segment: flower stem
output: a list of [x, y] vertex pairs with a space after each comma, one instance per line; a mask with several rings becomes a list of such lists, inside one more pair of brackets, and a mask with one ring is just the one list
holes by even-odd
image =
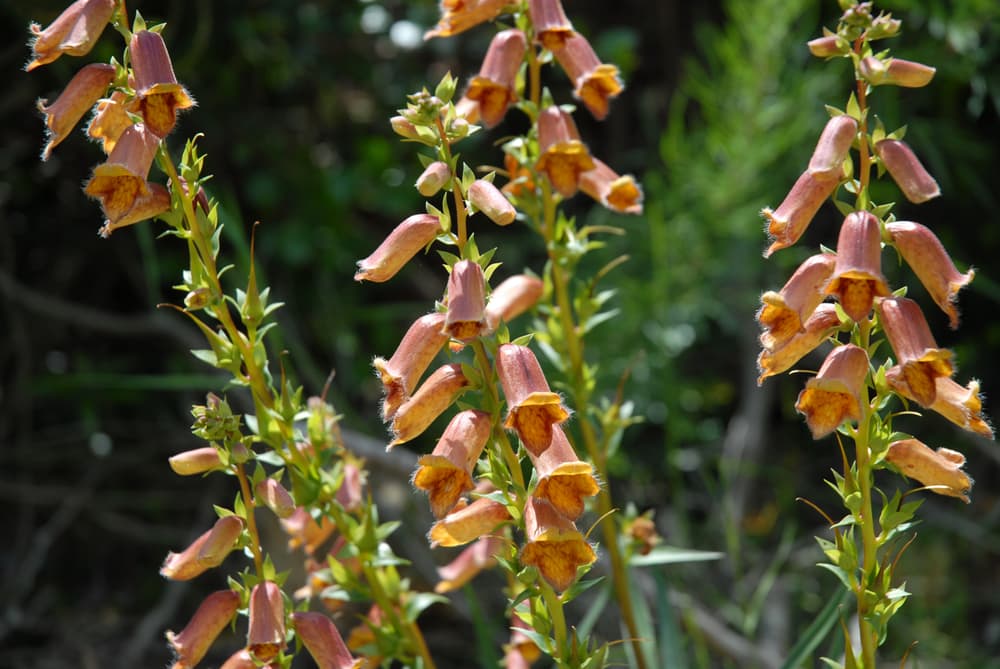
[[246, 511], [246, 517], [247, 527], [250, 538], [250, 549], [254, 559], [255, 573], [259, 576], [263, 575], [263, 559], [259, 534], [255, 520], [255, 502], [251, 492], [248, 479], [243, 464], [236, 464], [235, 473], [239, 482], [241, 493]]

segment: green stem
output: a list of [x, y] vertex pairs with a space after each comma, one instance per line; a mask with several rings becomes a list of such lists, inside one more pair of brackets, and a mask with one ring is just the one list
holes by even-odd
[[544, 579], [539, 579], [539, 586], [542, 596], [549, 614], [557, 649], [556, 658], [556, 666], [565, 666], [565, 661], [569, 654], [567, 650], [567, 629], [562, 600]]
[[[862, 572], [858, 582], [856, 594], [859, 625], [859, 632], [862, 648], [862, 669], [875, 669], [877, 638], [876, 632], [868, 620], [869, 610], [866, 592], [878, 575], [876, 525], [872, 500], [873, 476], [870, 453], [870, 424], [872, 413], [871, 406], [866, 402], [862, 402], [862, 414], [855, 437], [857, 480], [861, 495], [861, 506], [856, 515], [856, 522], [861, 527], [863, 555]], [[867, 351], [870, 345], [871, 323], [866, 319], [859, 324], [858, 345]]]
[[253, 556], [256, 576], [263, 576], [263, 559], [260, 538], [255, 519], [255, 501], [251, 493], [248, 479], [243, 464], [236, 464], [235, 473], [239, 482], [241, 493], [246, 511], [247, 528], [250, 538], [250, 549]]

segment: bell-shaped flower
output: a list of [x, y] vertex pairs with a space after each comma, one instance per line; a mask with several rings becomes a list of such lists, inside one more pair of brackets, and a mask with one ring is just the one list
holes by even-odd
[[966, 503], [970, 503], [969, 494], [974, 481], [962, 469], [965, 463], [965, 457], [962, 453], [946, 448], [939, 448], [935, 451], [917, 439], [907, 439], [892, 442], [884, 458], [899, 470], [904, 476], [917, 480], [928, 489], [937, 494], [959, 498]]
[[509, 322], [535, 305], [543, 294], [544, 284], [539, 278], [526, 275], [514, 275], [500, 283], [490, 294], [485, 311], [487, 325], [490, 331], [494, 331], [501, 322]]
[[447, 291], [447, 309], [444, 330], [451, 337], [463, 342], [468, 342], [477, 338], [486, 331], [485, 304], [485, 277], [481, 266], [476, 261], [462, 260], [453, 265], [450, 272]]
[[440, 6], [442, 15], [437, 25], [423, 36], [425, 40], [435, 37], [446, 37], [458, 34], [481, 23], [490, 21], [497, 17], [509, 2], [509, 0], [441, 0]]
[[169, 210], [172, 206], [170, 193], [165, 186], [155, 183], [146, 183], [147, 192], [137, 196], [131, 208], [122, 216], [115, 221], [107, 220], [98, 232], [99, 236], [107, 238], [116, 230], [155, 217]]
[[358, 262], [358, 270], [354, 277], [355, 281], [385, 282], [397, 274], [419, 251], [433, 242], [441, 230], [439, 219], [435, 216], [428, 214], [417, 214], [407, 218], [393, 230], [371, 255]]
[[419, 193], [425, 197], [431, 197], [437, 194], [450, 180], [452, 176], [450, 167], [444, 161], [434, 161], [427, 166], [418, 178], [415, 185]]
[[490, 44], [478, 75], [471, 80], [465, 94], [466, 97], [477, 102], [481, 119], [487, 127], [493, 127], [503, 119], [510, 104], [517, 100], [515, 87], [517, 74], [523, 60], [526, 47], [526, 38], [519, 29], [507, 29], [496, 34]]
[[[935, 381], [934, 402], [928, 407], [961, 428], [991, 439], [995, 436], [993, 430], [983, 416], [979, 381], [973, 380], [964, 387], [949, 377], [937, 377]], [[890, 387], [908, 399], [918, 401], [916, 397], [908, 394], [909, 389], [898, 366], [887, 370], [886, 378]]]
[[504, 344], [499, 347], [496, 358], [496, 369], [507, 401], [508, 411], [504, 426], [516, 431], [527, 450], [537, 457], [549, 447], [553, 437], [553, 426], [565, 422], [569, 417], [569, 413], [558, 394], [551, 391], [543, 372], [533, 352], [528, 347], [512, 344]]
[[172, 470], [179, 475], [185, 476], [205, 473], [222, 467], [223, 463], [217, 448], [210, 446], [186, 451], [169, 458], [168, 462]]
[[856, 120], [849, 115], [841, 114], [832, 117], [827, 123], [818, 141], [810, 160], [807, 171], [820, 178], [839, 180], [843, 174], [843, 164], [848, 155], [851, 146], [857, 134], [858, 124]]
[[537, 41], [545, 48], [554, 52], [564, 47], [566, 40], [574, 35], [573, 26], [567, 17], [563, 8], [561, 0], [529, 0], [528, 8]]
[[919, 306], [914, 300], [898, 297], [879, 300], [876, 305], [880, 323], [896, 355], [898, 372], [894, 374], [896, 385], [904, 388], [903, 393], [925, 407], [931, 406], [936, 398], [936, 378], [951, 377], [955, 371], [950, 350], [938, 348], [929, 327]]
[[419, 466], [413, 478], [413, 484], [417, 488], [428, 492], [431, 509], [435, 517], [440, 519], [453, 509], [463, 493], [473, 489], [472, 475], [477, 461], [490, 435], [492, 427], [490, 413], [470, 409], [458, 413], [452, 419], [430, 455], [421, 456], [418, 461]]
[[572, 520], [576, 519], [584, 512], [584, 498], [598, 494], [600, 487], [595, 475], [592, 465], [579, 459], [563, 430], [557, 426], [553, 426], [551, 442], [548, 448], [538, 456], [528, 451], [538, 477], [538, 483], [533, 493], [534, 497], [547, 500], [563, 515]]
[[401, 443], [411, 440], [420, 434], [442, 413], [448, 408], [469, 385], [469, 381], [463, 373], [460, 364], [452, 363], [441, 366], [426, 379], [413, 396], [403, 403], [395, 414], [392, 423], [393, 440], [389, 443], [387, 450]]
[[859, 62], [859, 72], [864, 79], [873, 86], [884, 85], [893, 85], [910, 88], [924, 87], [930, 83], [936, 72], [936, 68], [916, 62], [895, 58], [884, 60], [871, 56], [867, 56]]
[[211, 529], [207, 531], [180, 553], [169, 552], [160, 570], [160, 575], [172, 580], [183, 581], [192, 579], [209, 569], [219, 565], [234, 548], [242, 533], [244, 525], [243, 521], [237, 516], [230, 515], [219, 518]]
[[281, 589], [272, 581], [263, 581], [252, 588], [249, 603], [249, 625], [247, 637], [247, 650], [260, 662], [269, 662], [277, 657], [280, 651], [286, 647], [285, 608], [284, 598]]
[[388, 361], [382, 358], [375, 358], [373, 364], [381, 380], [385, 394], [382, 405], [382, 415], [383, 421], [391, 420], [401, 404], [407, 400], [422, 375], [450, 337], [444, 330], [445, 313], [432, 313], [421, 317], [410, 326], [391, 357]]
[[757, 380], [759, 386], [765, 378], [784, 372], [789, 369], [806, 355], [817, 348], [840, 324], [835, 305], [828, 303], [819, 305], [805, 322], [801, 330], [772, 349], [766, 348], [759, 354], [757, 362], [760, 375]]
[[620, 77], [618, 68], [614, 65], [601, 62], [587, 39], [575, 31], [564, 39], [561, 46], [554, 49], [553, 54], [574, 85], [574, 96], [582, 102], [596, 119], [602, 120], [607, 116], [609, 109], [609, 101], [621, 93], [624, 87]]
[[857, 322], [869, 317], [875, 296], [886, 297], [891, 292], [881, 269], [881, 235], [878, 219], [867, 211], [856, 211], [846, 216], [839, 234], [835, 270], [825, 290], [826, 294], [836, 296], [845, 313]]
[[160, 140], [141, 124], [135, 124], [126, 129], [122, 134], [106, 162], [96, 167], [84, 190], [87, 194], [100, 200], [106, 217], [110, 223], [115, 224], [125, 217], [136, 204], [139, 199], [150, 194], [147, 177]]
[[42, 153], [42, 160], [48, 160], [53, 148], [66, 138], [80, 120], [106, 93], [115, 76], [115, 68], [111, 65], [100, 63], [93, 63], [84, 67], [76, 73], [59, 97], [50, 105], [46, 99], [40, 99], [37, 104], [38, 110], [44, 113], [48, 139]]
[[96, 111], [87, 128], [87, 134], [91, 139], [101, 142], [102, 151], [107, 155], [111, 153], [122, 133], [134, 123], [125, 108], [126, 97], [124, 92], [115, 90], [109, 98], [101, 100], [97, 103]]
[[764, 253], [765, 258], [770, 256], [773, 252], [794, 245], [805, 231], [824, 201], [835, 192], [839, 184], [839, 178], [830, 178], [806, 170], [797, 180], [785, 198], [775, 211], [765, 207], [761, 212], [767, 223], [767, 233], [773, 242]]
[[302, 611], [291, 614], [296, 635], [300, 639], [315, 663], [318, 669], [351, 669], [361, 666], [362, 662], [352, 656], [340, 633], [329, 617], [321, 613]]
[[816, 376], [809, 380], [799, 395], [795, 407], [798, 412], [804, 415], [814, 438], [819, 439], [833, 432], [846, 420], [861, 420], [862, 404], [867, 402], [865, 380], [869, 367], [868, 357], [864, 350], [851, 344], [835, 347], [827, 357]]
[[220, 590], [212, 593], [204, 599], [187, 625], [180, 633], [166, 631], [166, 638], [174, 654], [173, 669], [184, 669], [196, 666], [204, 657], [220, 633], [231, 621], [239, 608], [240, 596], [231, 590]]
[[541, 154], [536, 164], [536, 169], [547, 176], [553, 188], [564, 197], [571, 197], [578, 189], [582, 173], [595, 169], [596, 165], [587, 148], [578, 138], [575, 125], [568, 113], [555, 106], [551, 106], [540, 112], [538, 120], [538, 135]]
[[505, 541], [501, 536], [489, 535], [480, 538], [464, 549], [448, 564], [438, 567], [437, 572], [440, 580], [435, 587], [435, 592], [443, 594], [460, 588], [481, 572], [492, 567], [497, 563], [496, 557], [501, 551]]
[[571, 520], [564, 516], [546, 500], [535, 497], [528, 497], [524, 512], [526, 543], [522, 549], [520, 559], [522, 564], [535, 566], [546, 582], [559, 592], [565, 591], [576, 579], [579, 568], [593, 563], [597, 559], [593, 549]]
[[130, 46], [130, 56], [134, 72], [136, 97], [130, 107], [130, 111], [141, 115], [147, 128], [161, 138], [167, 136], [173, 129], [176, 123], [176, 112], [194, 106], [194, 100], [178, 82], [174, 73], [171, 61], [162, 36], [155, 32], [143, 30], [133, 34]]
[[970, 269], [964, 274], [958, 271], [944, 247], [931, 230], [920, 224], [911, 222], [897, 221], [885, 225], [893, 244], [916, 275], [937, 305], [948, 315], [952, 329], [957, 328], [959, 320], [958, 312], [955, 304], [958, 291], [971, 282], [975, 275], [974, 269]]
[[940, 189], [936, 181], [929, 173], [906, 143], [900, 140], [884, 139], [875, 144], [875, 151], [882, 163], [904, 195], [911, 203], [923, 203], [940, 195]]
[[442, 546], [446, 547], [463, 545], [490, 534], [501, 524], [511, 520], [511, 516], [505, 505], [485, 497], [481, 497], [464, 507], [450, 513], [431, 527], [428, 536], [431, 547]]
[[825, 297], [825, 288], [834, 270], [836, 262], [836, 255], [823, 253], [811, 256], [803, 262], [779, 292], [767, 291], [761, 297], [762, 307], [757, 314], [757, 319], [763, 331], [760, 340], [765, 349], [772, 350], [782, 347], [793, 337], [803, 331], [804, 324]]
[[643, 210], [643, 193], [640, 186], [631, 175], [621, 176], [600, 160], [593, 158], [595, 168], [579, 174], [579, 189], [607, 208], [620, 213], [633, 214], [641, 214]]
[[61, 13], [54, 22], [43, 30], [40, 25], [34, 23], [30, 24], [30, 32], [34, 35], [31, 44], [34, 59], [25, 66], [25, 70], [30, 71], [39, 66], [52, 62], [64, 54], [75, 56], [83, 56], [89, 53], [112, 17], [116, 4], [116, 0], [77, 0]]
[[469, 202], [477, 209], [486, 215], [490, 220], [498, 225], [505, 226], [513, 222], [516, 218], [517, 213], [515, 208], [499, 189], [492, 183], [484, 179], [477, 179], [468, 188]]

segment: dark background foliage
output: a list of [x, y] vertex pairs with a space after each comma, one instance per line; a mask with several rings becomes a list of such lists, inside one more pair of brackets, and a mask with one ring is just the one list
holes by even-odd
[[[777, 204], [806, 162], [824, 118], [823, 103], [844, 105], [848, 82], [844, 64], [810, 59], [802, 43], [836, 20], [835, 2], [718, 1], [704, 2], [567, 2], [567, 11], [605, 59], [618, 63], [629, 86], [604, 124], [578, 119], [594, 154], [644, 181], [647, 215], [626, 221], [581, 201], [569, 205], [582, 219], [626, 228], [594, 262], [596, 267], [624, 251], [632, 260], [605, 280], [618, 288], [615, 325], [598, 328], [587, 343], [609, 397], [627, 370], [626, 392], [646, 421], [629, 431], [613, 463], [615, 499], [656, 510], [659, 529], [672, 545], [726, 552], [724, 561], [671, 567], [664, 572], [684, 634], [677, 651], [687, 666], [749, 666], [735, 649], [753, 647], [764, 657], [780, 657], [839, 585], [814, 565], [821, 557], [811, 536], [825, 534], [821, 518], [794, 498], [804, 496], [836, 515], [835, 499], [822, 481], [840, 461], [832, 439], [813, 443], [792, 407], [803, 377], [781, 377], [756, 387], [756, 312], [759, 292], [779, 286], [801, 258], [821, 243], [833, 245], [838, 215], [826, 207], [800, 246], [763, 262], [760, 207]], [[79, 189], [100, 154], [76, 133], [41, 164], [42, 126], [33, 106], [37, 97], [54, 97], [82, 62], [69, 57], [25, 75], [27, 22], [49, 22], [65, 3], [43, 0], [0, 4], [6, 33], [0, 61], [6, 91], [0, 109], [0, 484], [5, 544], [0, 555], [0, 667], [163, 666], [168, 660], [161, 629], [182, 626], [205, 591], [223, 586], [218, 574], [189, 585], [166, 584], [155, 574], [165, 552], [183, 546], [212, 520], [210, 503], [231, 500], [229, 480], [179, 480], [166, 467], [167, 456], [193, 446], [189, 410], [223, 382], [186, 353], [200, 344], [194, 330], [176, 313], [153, 306], [183, 297], [171, 289], [185, 260], [182, 248], [149, 223], [98, 240], [99, 210]], [[132, 1], [150, 21], [164, 21], [176, 72], [201, 104], [184, 115], [170, 147], [177, 153], [182, 138], [199, 131], [226, 226], [223, 240], [237, 277], [248, 267], [250, 226], [257, 220], [257, 270], [285, 306], [273, 344], [287, 371], [315, 395], [335, 369], [330, 395], [350, 429], [382, 440], [370, 357], [392, 351], [406, 325], [440, 295], [444, 281], [433, 256], [421, 257], [388, 285], [355, 285], [352, 268], [398, 221], [423, 206], [411, 185], [420, 169], [410, 146], [399, 143], [386, 122], [408, 94], [450, 70], [463, 79], [475, 72], [490, 35], [485, 27], [450, 40], [408, 41], [437, 20], [432, 2]], [[998, 175], [1000, 11], [992, 0], [917, 2], [883, 3], [905, 21], [905, 34], [892, 45], [898, 55], [940, 67], [932, 87], [916, 91], [879, 91], [875, 101], [886, 126], [909, 125], [908, 140], [941, 183], [944, 197], [919, 207], [901, 203], [898, 214], [933, 227], [961, 266], [976, 265], [978, 278], [961, 297], [963, 327], [952, 333], [916, 287], [940, 343], [956, 349], [962, 379], [982, 377], [989, 412], [1000, 378]], [[965, 451], [977, 482], [969, 508], [947, 499], [927, 499], [918, 538], [900, 563], [912, 598], [892, 629], [885, 656], [898, 659], [915, 638], [912, 667], [1000, 667], [998, 450], [930, 416], [909, 426], [929, 443]], [[540, 251], [530, 234], [482, 230], [481, 246], [497, 244], [507, 269], [540, 268]], [[431, 612], [431, 640], [445, 657], [463, 646], [469, 604], [459, 595], [455, 610]], [[374, 462], [371, 487], [407, 508], [406, 470]], [[474, 164], [498, 163], [494, 139], [523, 128], [514, 114], [498, 130], [461, 147]], [[110, 29], [89, 60], [112, 57], [122, 49]], [[891, 267], [890, 281], [916, 283], [905, 270]], [[421, 550], [423, 525], [412, 528], [409, 547]], [[567, 100], [566, 82], [552, 75], [552, 90]], [[887, 490], [906, 483], [887, 474], [879, 479]], [[415, 580], [425, 585], [433, 575], [416, 568]]]

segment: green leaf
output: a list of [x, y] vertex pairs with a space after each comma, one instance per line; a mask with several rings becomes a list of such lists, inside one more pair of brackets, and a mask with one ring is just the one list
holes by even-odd
[[[791, 649], [781, 669], [796, 669], [808, 661], [817, 647], [829, 634], [834, 627], [841, 614], [841, 608], [846, 605], [852, 594], [850, 590], [844, 589], [837, 595], [832, 596], [810, 625], [802, 634]], [[830, 666], [840, 666], [834, 663]]]
[[679, 548], [671, 546], [661, 545], [656, 547], [646, 555], [635, 555], [630, 558], [629, 566], [646, 566], [716, 560], [723, 558], [724, 553], [713, 551], [704, 551]]

